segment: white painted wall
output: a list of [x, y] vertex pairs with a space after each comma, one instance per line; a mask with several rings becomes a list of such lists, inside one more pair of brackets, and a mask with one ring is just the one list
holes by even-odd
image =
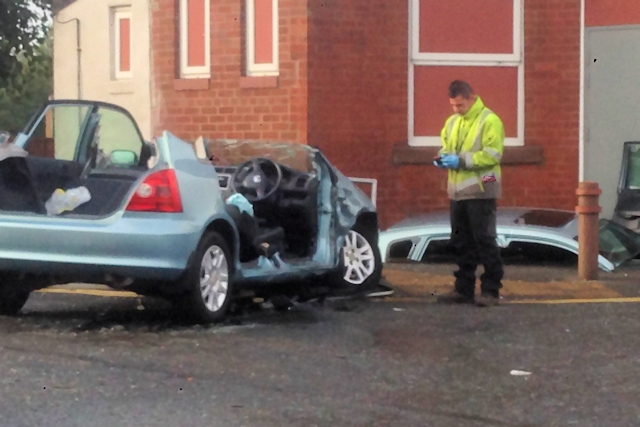
[[[54, 19], [53, 31], [54, 37], [54, 99], [75, 99], [96, 100], [117, 104], [129, 110], [136, 120], [144, 137], [149, 140], [152, 136], [150, 83], [151, 79], [150, 54], [150, 23], [149, 0], [79, 0], [58, 13]], [[113, 36], [111, 8], [130, 6], [132, 18], [131, 27], [132, 45], [131, 49], [132, 79], [116, 80], [114, 73]], [[80, 31], [80, 52], [77, 43], [77, 27], [78, 23]], [[78, 73], [78, 55], [80, 55], [80, 73]]]
[[601, 218], [612, 218], [617, 200], [624, 141], [638, 141], [640, 137], [640, 123], [637, 112], [640, 108], [640, 82], [637, 78], [640, 74], [640, 59], [637, 54], [640, 50], [640, 25], [623, 25], [625, 26], [589, 27], [585, 30], [585, 75], [586, 81], [585, 104], [584, 175], [585, 180], [597, 182], [602, 190], [599, 201], [602, 208]]

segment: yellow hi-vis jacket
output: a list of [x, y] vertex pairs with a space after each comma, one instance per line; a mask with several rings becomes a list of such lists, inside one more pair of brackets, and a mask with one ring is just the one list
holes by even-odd
[[478, 199], [496, 199], [501, 197], [502, 190], [500, 161], [503, 153], [504, 145], [504, 128], [501, 119], [484, 105], [483, 101], [478, 97], [469, 111], [464, 115], [455, 114], [447, 119], [441, 133], [442, 145], [439, 155], [454, 154], [459, 155], [460, 161], [458, 169], [449, 169], [448, 174], [448, 194], [450, 199], [455, 200]]

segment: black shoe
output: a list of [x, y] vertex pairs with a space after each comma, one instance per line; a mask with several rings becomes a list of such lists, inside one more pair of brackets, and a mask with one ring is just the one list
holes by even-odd
[[494, 307], [499, 305], [499, 296], [497, 296], [485, 293], [483, 293], [478, 297], [476, 298], [475, 302], [476, 306], [481, 307]]
[[437, 303], [442, 304], [474, 304], [474, 297], [462, 294], [455, 290], [448, 293], [437, 296]]

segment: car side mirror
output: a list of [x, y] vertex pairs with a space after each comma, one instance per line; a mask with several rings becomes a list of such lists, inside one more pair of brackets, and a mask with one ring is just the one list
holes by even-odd
[[114, 150], [110, 155], [110, 164], [117, 166], [134, 166], [138, 165], [138, 158], [136, 154], [132, 151], [126, 150]]

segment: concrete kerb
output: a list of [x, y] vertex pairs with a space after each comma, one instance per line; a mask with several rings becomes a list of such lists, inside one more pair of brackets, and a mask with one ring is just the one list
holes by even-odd
[[[505, 266], [505, 278], [501, 295], [507, 300], [536, 299], [552, 300], [579, 299], [607, 299], [640, 297], [640, 261], [620, 267], [613, 273], [601, 273], [598, 280], [588, 281], [578, 279], [576, 266], [509, 265]], [[385, 284], [394, 290], [394, 296], [399, 298], [434, 299], [436, 295], [450, 291], [453, 287], [453, 272], [455, 266], [448, 264], [387, 263], [383, 272]], [[475, 292], [480, 292], [479, 280]]]
[[[598, 280], [586, 281], [578, 279], [576, 266], [506, 265], [505, 270], [505, 278], [501, 295], [508, 300], [518, 300], [541, 299], [547, 300], [588, 299], [606, 300], [607, 299], [640, 297], [640, 260], [636, 260], [620, 268], [613, 273], [601, 273]], [[371, 294], [372, 297], [390, 297], [395, 299], [406, 298], [420, 300], [435, 300], [435, 295], [450, 291], [453, 286], [452, 272], [455, 266], [447, 264], [403, 263], [386, 263], [383, 272], [382, 286]], [[50, 287], [39, 292], [95, 295], [100, 296], [127, 297], [136, 297], [136, 293], [115, 290], [107, 286], [83, 283], [72, 283]], [[393, 292], [385, 292], [389, 287]]]

